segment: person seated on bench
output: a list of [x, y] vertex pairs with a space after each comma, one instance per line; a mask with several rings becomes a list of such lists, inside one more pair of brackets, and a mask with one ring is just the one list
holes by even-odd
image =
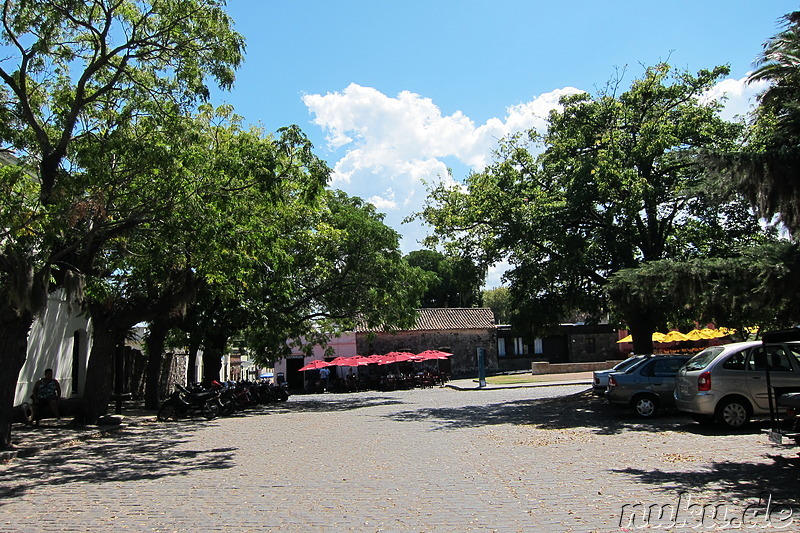
[[61, 390], [60, 385], [57, 380], [53, 378], [53, 369], [46, 369], [44, 373], [44, 377], [37, 381], [34, 387], [31, 397], [33, 401], [32, 410], [32, 421], [37, 425], [41, 414], [42, 405], [47, 404], [55, 417], [60, 421], [59, 405], [58, 405], [61, 395]]

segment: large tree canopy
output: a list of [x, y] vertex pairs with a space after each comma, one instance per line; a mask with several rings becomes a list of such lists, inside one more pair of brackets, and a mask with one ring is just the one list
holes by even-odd
[[470, 258], [448, 256], [433, 250], [417, 250], [409, 253], [406, 257], [409, 264], [425, 271], [428, 275], [427, 289], [422, 300], [422, 306], [427, 307], [473, 307], [480, 304], [480, 287], [484, 284], [485, 274], [485, 268], [475, 265]]
[[399, 251], [399, 234], [385, 224], [373, 206], [356, 197], [350, 197], [340, 191], [327, 191], [319, 210], [306, 213], [301, 224], [286, 228], [282, 260], [272, 264], [270, 269], [255, 269], [251, 272], [258, 280], [259, 289], [248, 296], [245, 303], [252, 318], [247, 331], [248, 345], [260, 361], [267, 362], [288, 354], [287, 339], [325, 342], [331, 336], [354, 328], [358, 322], [373, 327], [408, 327], [414, 324], [417, 308], [425, 286], [422, 270], [408, 264]]
[[[634, 269], [619, 272], [608, 286], [619, 308], [655, 307], [682, 312], [684, 317], [736, 326], [743, 332], [745, 326], [758, 326], [762, 328], [780, 328], [800, 322], [800, 310], [797, 299], [800, 264], [796, 244], [784, 241], [766, 244], [743, 250], [741, 255], [725, 257], [698, 257], [688, 261], [662, 260]], [[766, 42], [756, 70], [749, 81], [768, 81], [769, 85], [759, 98], [759, 105], [752, 115], [752, 127], [744, 145], [731, 147], [704, 147], [697, 159], [711, 177], [706, 186], [722, 199], [740, 194], [747, 198], [760, 216], [779, 221], [795, 242], [800, 228], [800, 59], [800, 11], [784, 16], [785, 28]]]
[[691, 324], [695, 321], [718, 324], [737, 329], [741, 338], [747, 338], [749, 328], [756, 327], [763, 330], [781, 328], [800, 321], [800, 301], [796, 296], [800, 287], [800, 255], [797, 244], [783, 241], [746, 249], [738, 256], [713, 258], [697, 257], [686, 261], [660, 260], [617, 272], [606, 286], [618, 311], [627, 315], [652, 309], [661, 309], [663, 317], [672, 325]]
[[[546, 134], [512, 138], [502, 144], [495, 164], [467, 178], [466, 189], [440, 187], [432, 191], [422, 216], [434, 227], [435, 237], [451, 246], [472, 251], [488, 262], [507, 256], [514, 268], [506, 275], [523, 321], [536, 325], [552, 324], [579, 311], [598, 318], [610, 309], [604, 288], [610, 275], [622, 269], [634, 268], [644, 262], [670, 258], [686, 259], [700, 255], [725, 256], [762, 234], [755, 217], [740, 199], [720, 202], [702, 189], [703, 169], [685, 155], [697, 149], [730, 149], [741, 135], [742, 127], [719, 118], [719, 103], [702, 101], [703, 94], [729, 71], [724, 67], [701, 71], [694, 75], [660, 64], [646, 69], [627, 91], [619, 93], [620, 81], [612, 82], [595, 96], [584, 93], [563, 98], [561, 110], [552, 112]], [[655, 308], [624, 317], [634, 336], [634, 350], [644, 353], [652, 350], [650, 335], [661, 318]]]
[[[2, 0], [0, 78], [0, 143], [22, 161], [22, 168], [31, 170], [4, 169], [0, 174], [0, 227], [4, 233], [0, 250], [0, 448], [9, 444], [11, 407], [17, 377], [25, 359], [28, 333], [34, 316], [44, 308], [51, 278], [60, 283], [85, 276], [93, 258], [108, 242], [143, 222], [140, 211], [102, 211], [108, 201], [109, 179], [122, 179], [114, 186], [116, 200], [143, 184], [133, 182], [134, 174], [88, 171], [107, 141], [119, 140], [115, 132], [141, 120], [161, 117], [167, 121], [186, 112], [197, 100], [207, 98], [209, 80], [228, 88], [242, 59], [243, 38], [233, 30], [222, 0], [34, 0], [22, 1]], [[155, 128], [139, 130], [145, 134], [160, 135], [161, 121], [155, 120]], [[113, 166], [125, 158], [123, 153], [105, 160]], [[146, 146], [145, 138], [139, 138], [136, 146]]]
[[769, 85], [759, 98], [759, 105], [754, 114], [754, 124], [753, 135], [745, 147], [727, 151], [716, 150], [706, 152], [702, 161], [719, 178], [714, 186], [723, 191], [744, 194], [765, 218], [770, 218], [776, 215], [794, 236], [800, 229], [800, 10], [784, 16], [785, 28], [765, 44], [764, 51], [758, 62], [759, 67], [750, 77], [750, 81], [768, 81]]

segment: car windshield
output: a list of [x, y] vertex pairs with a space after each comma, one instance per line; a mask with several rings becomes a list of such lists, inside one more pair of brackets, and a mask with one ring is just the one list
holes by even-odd
[[619, 363], [612, 368], [616, 371], [622, 372], [628, 369], [633, 365], [640, 361], [644, 356], [638, 355], [637, 356], [633, 356]]
[[633, 364], [627, 368], [624, 372], [625, 373], [631, 373], [641, 366], [643, 363], [651, 359], [651, 357], [647, 356], [641, 356], [641, 358], [633, 362]]
[[701, 370], [705, 368], [724, 350], [724, 346], [713, 346], [715, 347], [710, 347], [702, 351], [688, 361], [684, 367], [688, 371]]

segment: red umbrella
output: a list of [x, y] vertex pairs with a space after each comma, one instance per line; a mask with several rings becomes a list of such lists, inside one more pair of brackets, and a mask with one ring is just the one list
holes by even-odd
[[421, 361], [425, 360], [438, 359], [446, 359], [454, 354], [436, 350], [427, 350], [420, 353], [415, 356], [416, 360]]
[[414, 360], [414, 354], [406, 352], [390, 352], [381, 357], [379, 364], [388, 364]]
[[351, 367], [360, 366], [364, 366], [374, 362], [369, 359], [362, 356], [357, 355], [350, 357], [338, 357], [331, 361], [331, 365], [340, 366], [347, 366]]
[[318, 369], [329, 366], [331, 366], [331, 363], [326, 362], [322, 360], [314, 360], [306, 365], [299, 369], [299, 371], [304, 371]]

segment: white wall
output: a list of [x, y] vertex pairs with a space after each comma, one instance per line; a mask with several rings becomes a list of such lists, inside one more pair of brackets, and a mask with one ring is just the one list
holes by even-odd
[[[356, 336], [354, 332], [344, 332], [339, 337], [331, 338], [327, 345], [333, 349], [333, 355], [330, 357], [349, 357], [357, 355], [357, 351]], [[292, 348], [292, 358], [304, 358], [303, 365], [307, 364], [316, 359], [323, 359], [325, 354], [326, 349], [318, 345], [314, 345], [312, 356], [307, 356], [297, 348]], [[286, 358], [282, 358], [274, 363], [274, 371], [275, 377], [279, 373], [286, 373]], [[331, 370], [340, 370], [342, 377], [350, 368], [339, 367]], [[305, 338], [301, 338], [302, 342], [305, 342]], [[357, 370], [357, 367], [352, 370]]]
[[[28, 340], [27, 358], [19, 375], [15, 398], [15, 405], [28, 401], [35, 383], [44, 373], [44, 369], [51, 368], [62, 389], [62, 396], [66, 398], [82, 394], [85, 381], [86, 370], [90, 348], [91, 331], [90, 320], [68, 306], [60, 290], [49, 297], [47, 307], [42, 316], [34, 321]], [[73, 374], [74, 358], [77, 358], [77, 384]]]

